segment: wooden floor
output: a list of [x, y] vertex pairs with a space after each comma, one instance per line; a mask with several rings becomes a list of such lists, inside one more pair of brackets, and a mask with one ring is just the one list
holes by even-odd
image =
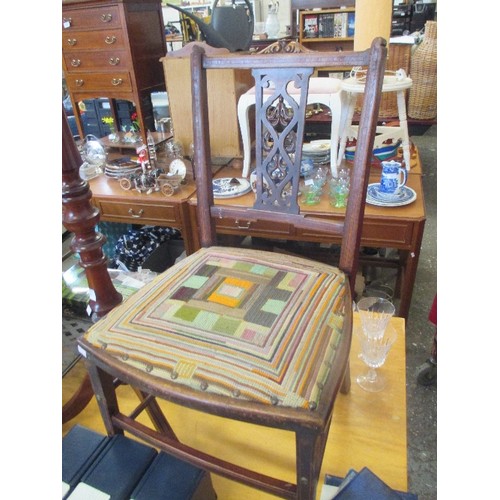
[[[388, 356], [386, 363], [379, 371], [387, 378], [387, 388], [381, 393], [368, 393], [358, 386], [354, 378], [367, 368], [358, 357], [359, 349], [357, 338], [354, 334], [351, 355], [351, 370], [352, 385], [349, 395], [339, 395], [337, 399], [322, 468], [319, 488], [323, 482], [325, 473], [342, 477], [352, 468], [359, 470], [366, 465], [391, 487], [398, 490], [407, 491], [406, 387], [405, 372], [405, 344], [404, 319], [392, 318], [391, 323], [398, 333], [398, 337]], [[163, 403], [175, 432], [182, 441], [227, 460], [237, 458], [241, 465], [294, 482], [294, 462], [295, 444], [294, 435], [290, 432], [264, 428], [240, 422], [234, 422], [184, 409], [171, 404]], [[213, 483], [219, 500], [263, 500], [277, 498], [212, 474]], [[62, 436], [76, 423], [104, 434], [105, 430], [94, 397], [88, 407], [75, 418], [62, 426]], [[83, 364], [79, 363], [63, 380], [63, 404], [71, 396], [84, 372]], [[120, 401], [125, 409], [134, 407], [135, 396], [128, 386], [119, 387]], [[359, 325], [359, 319], [355, 316], [355, 332]]]

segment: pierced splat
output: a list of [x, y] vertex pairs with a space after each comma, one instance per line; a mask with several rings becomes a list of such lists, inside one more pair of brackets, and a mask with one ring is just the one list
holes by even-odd
[[[312, 68], [280, 68], [272, 70], [253, 70], [256, 86], [256, 199], [254, 208], [259, 209], [299, 214], [297, 199], [304, 129], [304, 120], [308, 88], [309, 77], [312, 73]], [[301, 90], [298, 101], [288, 93], [289, 85]], [[273, 89], [273, 94], [264, 94], [264, 89]]]

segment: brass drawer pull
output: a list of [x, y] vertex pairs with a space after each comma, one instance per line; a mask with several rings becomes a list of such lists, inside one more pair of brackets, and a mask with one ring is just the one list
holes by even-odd
[[101, 17], [102, 22], [107, 23], [111, 22], [112, 18], [112, 14], [108, 13], [107, 14], [103, 14]]
[[72, 59], [71, 62], [71, 66], [75, 67], [79, 67], [81, 64], [81, 60], [79, 59]]
[[109, 60], [109, 64], [113, 66], [117, 66], [120, 62], [120, 58], [116, 57], [111, 57]]
[[132, 216], [130, 217], [137, 218], [141, 218], [144, 213], [144, 210], [142, 209], [140, 209], [137, 215], [131, 207], [128, 211], [128, 213]]
[[247, 221], [246, 225], [240, 225], [238, 218], [237, 220], [236, 218], [235, 223], [236, 227], [239, 229], [250, 229], [251, 223], [251, 221]]
[[82, 87], [84, 84], [84, 80], [82, 79], [79, 79], [75, 80], [75, 85], [78, 87]]
[[75, 38], [71, 38], [73, 39], [67, 39], [67, 43], [71, 46], [72, 46], [76, 45], [77, 41]]
[[116, 36], [112, 35], [114, 36], [106, 36], [105, 41], [106, 44], [110, 45], [115, 43], [116, 41]]
[[121, 78], [113, 78], [111, 81], [112, 85], [114, 86], [118, 86], [123, 84], [123, 79]]

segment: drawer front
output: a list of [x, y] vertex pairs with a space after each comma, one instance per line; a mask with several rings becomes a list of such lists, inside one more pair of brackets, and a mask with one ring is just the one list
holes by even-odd
[[[410, 249], [412, 244], [413, 229], [417, 227], [413, 224], [387, 220], [383, 222], [378, 222], [368, 219], [364, 219], [361, 240], [362, 245], [377, 247], [378, 246], [387, 248]], [[310, 232], [306, 230], [298, 230], [297, 235], [299, 240], [326, 242], [340, 243], [340, 238], [337, 237], [331, 238], [316, 232]]]
[[121, 21], [119, 7], [115, 5], [115, 6], [87, 8], [88, 9], [64, 9], [62, 16], [62, 30], [68, 32], [77, 30], [98, 29], [120, 27], [121, 25]]
[[125, 37], [123, 31], [120, 29], [107, 29], [103, 30], [82, 32], [71, 32], [62, 30], [62, 44], [63, 52], [73, 51], [77, 50], [78, 51], [92, 49], [106, 50], [115, 49], [122, 49], [126, 48]]
[[217, 219], [216, 223], [217, 231], [224, 232], [234, 233], [242, 235], [247, 231], [254, 236], [271, 237], [281, 238], [291, 236], [293, 233], [293, 227], [287, 224], [279, 224], [266, 221], [255, 221], [228, 219]]
[[127, 50], [117, 50], [109, 51], [92, 52], [76, 52], [63, 54], [66, 69], [68, 73], [78, 72], [108, 70], [113, 71], [126, 71], [130, 69], [128, 54]]
[[130, 75], [129, 73], [120, 72], [98, 73], [89, 74], [87, 73], [75, 74], [70, 70], [66, 75], [66, 81], [70, 92], [80, 92], [95, 91], [108, 92], [106, 91], [128, 92], [132, 91], [132, 87]]
[[94, 200], [97, 204], [100, 210], [102, 218], [114, 221], [118, 221], [136, 224], [150, 224], [168, 226], [173, 226], [181, 228], [181, 220], [175, 205], [169, 204], [147, 204], [135, 203], [117, 202], [110, 200]]

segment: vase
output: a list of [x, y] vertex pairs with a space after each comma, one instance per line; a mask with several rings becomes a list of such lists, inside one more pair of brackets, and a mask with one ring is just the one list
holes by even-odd
[[416, 49], [411, 57], [410, 76], [414, 82], [410, 89], [408, 105], [408, 117], [415, 119], [424, 119], [431, 120], [436, 119], [437, 115], [437, 21], [427, 21], [425, 25], [424, 39]]
[[110, 129], [110, 134], [108, 135], [108, 139], [113, 143], [118, 143], [120, 140], [119, 134], [114, 131], [114, 129]]
[[279, 37], [280, 29], [280, 24], [278, 18], [277, 7], [270, 7], [268, 13], [265, 26], [265, 30], [269, 39], [276, 39]]

